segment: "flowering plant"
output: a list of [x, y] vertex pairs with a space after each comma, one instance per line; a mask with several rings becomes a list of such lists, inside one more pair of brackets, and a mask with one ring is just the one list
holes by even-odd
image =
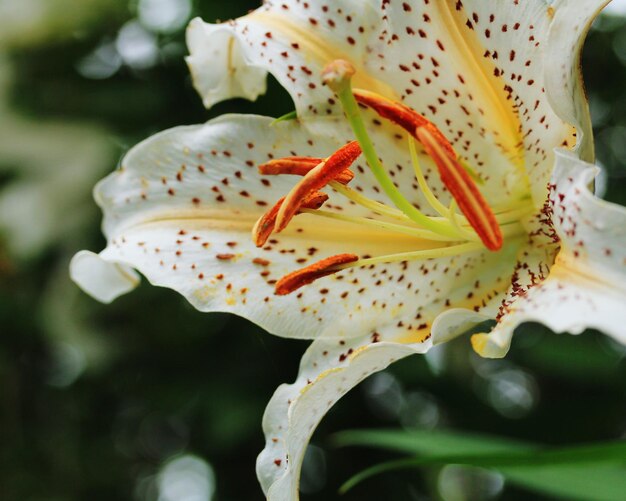
[[227, 24], [210, 25], [194, 19], [188, 30], [189, 65], [206, 107], [233, 96], [255, 99], [264, 92], [267, 72], [273, 74], [294, 99], [297, 118], [279, 120], [247, 115], [226, 115], [206, 124], [169, 130], [150, 138], [129, 152], [120, 169], [98, 184], [95, 197], [104, 211], [104, 231], [109, 245], [98, 255], [84, 250], [72, 261], [71, 275], [84, 290], [106, 302], [137, 286], [139, 270], [151, 283], [180, 291], [199, 311], [229, 311], [244, 316], [276, 335], [314, 340], [304, 356], [296, 382], [278, 387], [263, 418], [267, 443], [257, 462], [258, 477], [269, 499], [297, 498], [299, 472], [307, 442], [324, 413], [344, 394], [365, 377], [410, 354], [421, 353], [490, 319], [498, 321], [492, 331], [471, 337], [475, 350], [486, 357], [501, 357], [508, 350], [515, 327], [524, 321], [539, 321], [558, 332], [579, 333], [592, 326], [624, 342], [626, 211], [595, 198], [588, 189], [595, 175], [592, 134], [579, 68], [579, 54], [588, 26], [606, 1], [519, 2], [437, 1], [299, 2], [266, 2], [260, 9]]

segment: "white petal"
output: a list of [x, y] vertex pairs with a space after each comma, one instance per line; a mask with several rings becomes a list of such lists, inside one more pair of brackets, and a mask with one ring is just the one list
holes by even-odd
[[[386, 32], [386, 45], [379, 49], [377, 64], [387, 76], [388, 81], [407, 103], [430, 118], [453, 140], [458, 151], [472, 162], [484, 176], [502, 178], [509, 194], [515, 194], [515, 188], [525, 190], [523, 174], [528, 174], [532, 193], [538, 207], [543, 203], [553, 161], [552, 152], [555, 147], [566, 145], [573, 147], [575, 142], [566, 116], [559, 117], [544, 94], [544, 73], [565, 62], [570, 72], [570, 51], [553, 52], [555, 57], [547, 60], [545, 53], [549, 46], [548, 35], [555, 9], [542, 0], [488, 2], [483, 0], [425, 2], [385, 2], [389, 26]], [[584, 103], [584, 93], [577, 87], [575, 98]]]
[[[99, 256], [107, 262], [134, 267], [152, 283], [179, 291], [200, 311], [228, 311], [242, 315], [277, 335], [312, 338], [331, 333], [338, 337], [359, 336], [385, 322], [397, 321], [408, 314], [415, 318], [402, 328], [421, 337], [435, 318], [421, 313], [424, 307], [434, 303], [441, 309], [459, 304], [480, 310], [505, 290], [504, 277], [514, 264], [515, 252], [494, 254], [485, 252], [429, 261], [391, 264], [349, 270], [323, 279], [288, 296], [274, 296], [274, 282], [288, 273], [327, 256], [343, 253], [375, 256], [420, 249], [425, 243], [407, 236], [306, 215], [297, 216], [285, 232], [275, 235], [262, 250], [253, 246], [250, 231], [256, 219], [297, 181], [292, 176], [260, 177], [255, 166], [269, 158], [290, 155], [326, 156], [340, 145], [342, 127], [327, 120], [328, 134], [315, 136], [315, 140], [295, 121], [270, 126], [271, 119], [248, 116], [226, 116], [201, 126], [182, 127], [161, 133], [132, 149], [122, 162], [122, 167], [99, 184], [95, 196], [105, 212], [104, 230], [109, 244]], [[327, 205], [340, 213], [356, 212], [355, 207], [334, 195]], [[371, 175], [363, 167], [352, 184], [367, 193]], [[100, 298], [103, 294], [83, 274], [79, 285]]]
[[[382, 2], [358, 2], [343, 0], [331, 6], [293, 1], [269, 2], [249, 15], [216, 27], [194, 20], [189, 29], [190, 61], [200, 91], [208, 105], [222, 98], [237, 96], [257, 97], [265, 72], [271, 72], [291, 94], [300, 117], [338, 114], [338, 106], [329, 90], [320, 85], [320, 73], [325, 64], [336, 58], [350, 59], [357, 68], [354, 85], [402, 100], [434, 121], [452, 141], [457, 149], [488, 182], [484, 189], [498, 204], [503, 197], [518, 197], [531, 190], [538, 206], [542, 203], [553, 160], [551, 151], [558, 146], [574, 146], [575, 141], [569, 115], [560, 103], [554, 111], [543, 90], [565, 59], [566, 72], [578, 78], [577, 51], [556, 51], [547, 36], [554, 18], [555, 34], [568, 25], [567, 40], [577, 50], [586, 31], [576, 23], [573, 29], [567, 23], [575, 10], [579, 22], [586, 26], [596, 12], [598, 1], [590, 2], [581, 9], [572, 8], [573, 2], [558, 2], [549, 7], [544, 0], [487, 2], [476, 0], [460, 2]], [[585, 97], [578, 83], [569, 95], [584, 108]], [[585, 131], [589, 129], [588, 116], [582, 115], [571, 121]], [[561, 99], [556, 91], [551, 94], [553, 103]], [[242, 92], [244, 86], [250, 86], [254, 91]]]
[[[368, 376], [387, 367], [391, 363], [412, 354], [426, 352], [431, 346], [430, 342], [407, 344], [393, 343], [397, 328], [391, 326], [391, 336], [382, 325], [375, 333], [339, 342], [322, 338], [314, 341], [303, 357], [298, 377], [294, 383], [281, 385], [270, 400], [263, 419], [263, 427], [266, 438], [266, 446], [257, 459], [257, 475], [269, 501], [292, 501], [298, 499], [298, 489], [301, 466], [307, 445], [315, 429], [328, 410], [347, 392]], [[372, 343], [373, 338], [381, 341]]]
[[208, 108], [223, 100], [238, 97], [254, 100], [266, 91], [266, 79], [267, 73], [262, 67], [254, 65], [247, 57], [245, 45], [242, 40], [234, 36], [232, 28], [227, 25], [213, 25], [204, 23], [197, 18], [190, 23], [187, 33], [187, 43], [192, 55], [186, 58], [196, 87], [203, 99], [204, 105]]
[[582, 47], [587, 33], [593, 21], [601, 10], [611, 0], [558, 0], [554, 2], [555, 14], [550, 30], [547, 45], [545, 83], [546, 93], [555, 111], [562, 119], [576, 127], [578, 131], [577, 150], [581, 159], [592, 162], [594, 157], [593, 135], [587, 100], [586, 100], [580, 62]]
[[[465, 309], [452, 307], [443, 313], [442, 305], [436, 301], [422, 308], [422, 319], [433, 319], [432, 328], [425, 327], [420, 338], [410, 326], [416, 322], [412, 313], [391, 322], [381, 317], [376, 329], [358, 337], [338, 340], [334, 338], [324, 337], [315, 340], [304, 355], [296, 382], [279, 386], [268, 405], [262, 422], [267, 444], [257, 460], [257, 474], [269, 501], [290, 501], [298, 498], [298, 487], [301, 467], [306, 447], [315, 429], [328, 410], [347, 392], [368, 376], [409, 355], [428, 352], [435, 339], [443, 341], [489, 318], [499, 301], [495, 297], [491, 305], [484, 309], [488, 314], [473, 313]], [[487, 284], [490, 280], [487, 273], [480, 276]], [[464, 292], [459, 295], [467, 301], [468, 294]], [[467, 306], [462, 300], [457, 300], [455, 304]]]
[[[517, 287], [517, 299], [505, 309], [505, 314], [492, 333], [474, 336], [472, 340], [475, 348], [480, 354], [489, 357], [501, 357], [508, 351], [514, 328], [523, 322], [532, 321], [541, 322], [556, 332], [567, 332], [578, 334], [587, 328], [597, 329], [626, 344], [626, 286], [626, 211], [623, 207], [605, 202], [593, 196], [588, 188], [597, 172], [596, 168], [577, 159], [573, 154], [557, 150], [557, 163], [553, 179], [551, 198], [554, 212], [553, 219], [556, 231], [561, 241], [561, 249], [554, 264], [549, 271], [544, 259], [543, 273], [548, 277], [518, 277], [523, 284]], [[535, 250], [531, 257], [536, 260], [541, 250]], [[528, 270], [537, 270], [537, 266], [531, 265]]]
[[70, 275], [73, 281], [79, 285], [85, 292], [105, 303], [109, 303], [118, 297], [133, 290], [139, 283], [139, 276], [133, 269], [128, 266], [105, 260], [95, 253], [87, 251], [81, 251], [74, 256], [70, 265]]
[[[198, 19], [193, 20], [189, 26], [187, 41], [191, 55], [188, 59], [196, 86], [207, 106], [231, 97], [244, 97], [255, 99], [264, 89], [264, 78], [267, 72], [272, 73], [293, 98], [299, 116], [339, 113], [338, 105], [334, 104], [332, 92], [321, 85], [321, 71], [326, 64], [337, 58], [348, 58], [361, 68], [367, 55], [369, 39], [376, 35], [381, 21], [376, 1], [335, 0], [332, 7], [323, 6], [316, 2], [311, 3], [287, 0], [279, 3], [267, 2], [262, 7], [243, 17], [218, 25], [207, 24]], [[388, 95], [392, 92], [383, 82], [372, 81], [364, 71], [355, 79]]]

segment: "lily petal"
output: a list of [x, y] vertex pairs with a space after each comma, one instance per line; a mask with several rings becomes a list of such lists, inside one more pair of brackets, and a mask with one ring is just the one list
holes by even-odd
[[[426, 352], [433, 346], [433, 339], [443, 340], [456, 336], [468, 328], [489, 318], [497, 312], [500, 297], [497, 293], [481, 308], [479, 313], [454, 306], [465, 306], [474, 293], [467, 293], [467, 288], [463, 291], [459, 290], [451, 308], [442, 313], [441, 303], [437, 301], [423, 307], [418, 316], [423, 323], [420, 336], [411, 326], [417, 321], [413, 313], [386, 323], [380, 321], [376, 329], [348, 339], [322, 337], [315, 340], [304, 354], [295, 383], [280, 385], [267, 406], [263, 421], [266, 444], [257, 461], [257, 474], [263, 489], [269, 501], [290, 501], [298, 499], [298, 487], [301, 467], [307, 445], [315, 429], [323, 417], [338, 400], [366, 377], [385, 368], [392, 363], [409, 355]], [[487, 282], [492, 278], [488, 270], [481, 277]], [[484, 291], [490, 288], [478, 286]]]
[[[559, 79], [564, 72], [578, 83], [580, 74], [578, 58], [586, 27], [597, 13], [598, 8], [588, 8], [589, 2], [581, 9], [576, 1], [550, 3], [543, 0], [485, 2], [481, 0], [444, 1], [432, 2], [385, 2], [389, 23], [384, 59], [381, 64], [391, 86], [403, 90], [402, 100], [433, 121], [452, 141], [457, 150], [479, 166], [478, 171], [483, 174], [482, 164], [487, 165], [486, 176], [494, 175], [491, 169], [500, 170], [510, 197], [527, 176], [536, 205], [540, 207], [545, 199], [554, 148], [560, 146], [573, 147], [576, 143], [568, 117], [553, 107], [544, 90], [547, 81]], [[577, 84], [567, 96], [560, 97], [560, 108], [573, 97], [581, 106], [586, 102], [582, 86]], [[567, 29], [567, 43], [573, 47], [554, 49], [551, 41]], [[589, 116], [580, 115], [580, 126], [590, 131]], [[554, 83], [554, 96], [563, 90]], [[551, 25], [557, 21], [558, 25], [550, 36]]]
[[[270, 501], [289, 501], [297, 499], [300, 470], [307, 445], [315, 429], [327, 411], [348, 391], [368, 376], [407, 356], [428, 351], [436, 339], [442, 342], [458, 335], [473, 326], [495, 316], [503, 297], [498, 288], [509, 286], [501, 278], [504, 269], [512, 267], [516, 252], [514, 248], [510, 257], [503, 256], [502, 263], [492, 263], [477, 273], [475, 269], [468, 274], [473, 277], [480, 276], [482, 281], [464, 282], [464, 266], [458, 267], [457, 280], [447, 294], [446, 299], [439, 297], [420, 305], [417, 310], [409, 310], [390, 321], [389, 317], [379, 317], [378, 322], [373, 329], [356, 331], [358, 335], [347, 338], [339, 338], [326, 335], [318, 338], [312, 343], [303, 357], [295, 383], [281, 385], [270, 400], [263, 419], [266, 446], [257, 459], [257, 474], [263, 489]], [[446, 260], [438, 260], [427, 269], [437, 272]], [[432, 285], [442, 283], [440, 276]]]
[[[323, 67], [334, 59], [342, 58], [354, 61], [357, 67], [362, 68], [366, 57], [369, 38], [375, 37], [380, 21], [378, 2], [373, 0], [360, 1], [338, 0], [330, 7], [314, 2], [309, 3], [292, 0], [279, 2], [265, 2], [262, 7], [241, 18], [217, 25], [208, 24], [197, 18], [190, 23], [187, 35], [187, 43], [191, 54], [187, 59], [193, 75], [195, 84], [207, 107], [227, 98], [242, 97], [254, 99], [264, 91], [266, 73], [271, 72], [292, 96], [299, 116], [337, 114], [341, 112], [330, 91], [321, 85], [320, 75]], [[394, 93], [381, 81], [375, 81], [364, 71], [355, 81], [390, 96]]]
[[[322, 338], [314, 341], [303, 357], [298, 377], [294, 383], [280, 385], [267, 406], [263, 420], [263, 427], [266, 438], [266, 446], [257, 459], [257, 475], [269, 501], [292, 501], [298, 499], [298, 489], [301, 466], [308, 443], [315, 429], [325, 414], [341, 397], [369, 375], [385, 368], [390, 364], [411, 354], [424, 353], [431, 347], [430, 341], [408, 344], [394, 343], [383, 327], [372, 334], [339, 342]], [[391, 328], [394, 335], [397, 329]]]
[[[266, 92], [266, 81], [267, 73], [263, 68], [250, 64], [246, 56], [245, 44], [240, 40], [232, 36], [232, 29], [227, 25], [211, 25], [195, 20], [190, 24], [187, 39], [188, 45], [193, 52], [187, 59], [196, 88], [202, 97], [204, 105], [209, 108], [222, 100], [239, 97], [253, 100]], [[193, 50], [201, 46], [202, 50]]]
[[[79, 254], [72, 263], [72, 275], [83, 289], [105, 302], [130, 289], [135, 282], [121, 280], [130, 267], [138, 270], [153, 284], [175, 289], [201, 311], [229, 311], [244, 316], [276, 335], [310, 338], [331, 334], [339, 338], [354, 337], [375, 329], [382, 318], [395, 323], [409, 312], [415, 317], [423, 306], [435, 302], [440, 308], [462, 302], [479, 309], [506, 290], [505, 284], [495, 282], [514, 263], [515, 253], [503, 256], [496, 267], [489, 263], [487, 250], [433, 261], [388, 264], [345, 270], [286, 297], [273, 294], [276, 280], [304, 266], [335, 254], [356, 253], [361, 257], [411, 251], [428, 244], [408, 236], [306, 214], [298, 215], [285, 231], [271, 239], [259, 250], [249, 234], [257, 218], [300, 179], [293, 176], [260, 177], [255, 167], [269, 159], [292, 155], [321, 156], [340, 147], [341, 124], [329, 121], [328, 134], [315, 136], [315, 142], [297, 121], [270, 125], [270, 118], [231, 115], [197, 126], [176, 128], [154, 136], [129, 151], [120, 168], [97, 186], [95, 195], [104, 212], [104, 231], [109, 245], [99, 255]], [[327, 204], [344, 214], [367, 214], [332, 192]], [[421, 318], [404, 327], [421, 337], [433, 319]], [[486, 277], [481, 286], [474, 283], [477, 273]], [[369, 173], [358, 165], [367, 184]], [[113, 273], [112, 279], [104, 277], [107, 270]]]
[[[434, 122], [446, 134], [460, 154], [470, 161], [486, 182], [483, 192], [495, 203], [525, 195], [530, 187], [537, 206], [544, 202], [554, 147], [576, 145], [572, 123], [589, 137], [590, 123], [584, 111], [585, 99], [579, 76], [578, 54], [586, 29], [604, 2], [594, 0], [577, 9], [575, 0], [563, 0], [549, 5], [543, 0], [487, 2], [476, 0], [428, 2], [373, 1], [359, 2], [344, 0], [328, 5], [291, 0], [267, 3], [248, 15], [217, 27], [194, 19], [189, 28], [190, 65], [197, 87], [208, 106], [231, 96], [258, 97], [266, 72], [272, 73], [291, 94], [300, 117], [334, 115], [342, 112], [330, 91], [321, 85], [319, 75], [326, 64], [335, 59], [348, 59], [357, 69], [353, 85], [404, 102]], [[570, 121], [565, 98], [557, 94], [565, 83], [581, 112]], [[566, 44], [568, 57], [563, 67], [561, 49]], [[544, 89], [547, 85], [554, 89], [549, 100]], [[243, 92], [243, 86], [253, 87], [255, 91]], [[213, 51], [223, 55], [215, 59]]]
[[73, 257], [70, 268], [71, 279], [81, 287], [87, 293], [105, 303], [109, 303], [118, 297], [131, 291], [139, 284], [140, 279], [138, 274], [128, 266], [107, 261], [91, 251], [81, 251]]
[[[560, 150], [556, 154], [557, 162], [554, 173], [551, 199], [554, 215], [555, 230], [561, 241], [561, 249], [554, 264], [549, 271], [545, 266], [542, 273], [548, 274], [546, 280], [534, 280], [535, 284], [528, 287], [518, 286], [517, 298], [509, 305], [496, 328], [489, 334], [473, 335], [472, 342], [477, 352], [486, 357], [503, 357], [509, 349], [514, 329], [523, 322], [534, 321], [541, 322], [554, 331], [578, 334], [589, 328], [598, 329], [626, 345], [626, 314], [624, 307], [626, 298], [626, 208], [603, 201], [593, 196], [588, 188], [597, 173], [597, 168], [579, 160], [571, 153]], [[531, 265], [524, 269], [527, 274], [537, 267]], [[530, 258], [536, 260], [536, 254]]]
[[581, 159], [590, 162], [594, 161], [593, 135], [588, 105], [585, 94], [580, 62], [581, 53], [586, 34], [598, 13], [608, 4], [611, 0], [590, 0], [583, 2], [575, 0], [557, 0], [554, 4], [555, 13], [548, 37], [546, 63], [545, 83], [546, 93], [554, 110], [562, 119], [576, 127], [578, 132], [576, 149]]

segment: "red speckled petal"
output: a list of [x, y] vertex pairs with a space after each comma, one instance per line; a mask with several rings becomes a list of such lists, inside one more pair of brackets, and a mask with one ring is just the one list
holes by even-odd
[[[327, 134], [312, 137], [294, 121], [270, 126], [270, 118], [231, 115], [200, 126], [176, 128], [154, 136], [132, 149], [122, 162], [122, 167], [99, 184], [95, 196], [104, 211], [104, 228], [108, 243], [105, 250], [89, 259], [102, 259], [119, 278], [119, 270], [135, 269], [154, 284], [177, 290], [201, 311], [229, 311], [247, 317], [276, 335], [313, 338], [329, 332], [352, 337], [375, 328], [384, 317], [393, 322], [435, 301], [442, 309], [457, 296], [474, 292], [476, 277], [487, 270], [505, 278], [515, 262], [505, 254], [494, 263], [488, 251], [429, 261], [391, 264], [346, 270], [286, 296], [275, 296], [274, 285], [280, 278], [307, 265], [333, 255], [355, 252], [361, 257], [417, 250], [425, 244], [410, 237], [303, 214], [296, 217], [284, 232], [272, 236], [262, 248], [256, 248], [250, 234], [255, 221], [300, 179], [293, 176], [261, 176], [256, 166], [273, 157], [298, 156], [323, 157], [346, 143], [340, 139], [340, 125], [329, 127]], [[80, 257], [72, 265], [73, 278], [83, 289], [106, 301], [129, 289], [135, 282], [104, 292], [93, 285], [99, 278], [91, 272], [97, 267], [81, 265]], [[328, 190], [330, 198], [324, 207], [335, 210], [343, 204], [343, 213], [366, 214]], [[486, 298], [474, 295], [470, 307], [482, 308]], [[485, 281], [490, 297], [499, 294]], [[422, 323], [416, 321], [410, 324], [414, 330]]]
[[501, 309], [499, 323], [490, 334], [481, 334], [473, 337], [473, 345], [480, 354], [489, 357], [500, 357], [505, 355], [509, 348], [514, 329], [521, 323], [535, 321], [543, 323], [556, 332], [580, 333], [587, 328], [597, 329], [626, 344], [626, 309], [626, 212], [623, 207], [605, 202], [593, 196], [588, 189], [597, 172], [594, 167], [575, 158], [570, 152], [558, 151], [550, 198], [554, 225], [552, 230], [560, 240], [561, 249], [554, 264], [555, 245], [550, 245], [551, 236], [549, 231], [533, 237], [533, 243], [520, 255], [511, 290]]

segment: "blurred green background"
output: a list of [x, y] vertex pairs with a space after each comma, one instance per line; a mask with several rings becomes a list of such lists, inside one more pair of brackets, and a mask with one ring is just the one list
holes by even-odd
[[[184, 24], [196, 14], [210, 21], [235, 17], [257, 6], [256, 0], [0, 0], [0, 499], [4, 501], [145, 500], [171, 501], [262, 500], [253, 465], [264, 441], [260, 424], [265, 405], [277, 385], [294, 379], [305, 343], [278, 339], [233, 316], [199, 314], [174, 292], [146, 286], [106, 307], [83, 295], [68, 279], [68, 259], [79, 249], [101, 250], [100, 213], [90, 197], [94, 183], [113, 169], [127, 148], [151, 134], [176, 125], [202, 122], [227, 111], [280, 115], [291, 110], [290, 98], [274, 83], [258, 103], [226, 102], [207, 113], [193, 89], [184, 61]], [[367, 380], [332, 410], [315, 435], [305, 463], [302, 486], [304, 501], [334, 499], [340, 484], [361, 469], [398, 455], [374, 450], [336, 447], [332, 434], [349, 428], [382, 427], [413, 430], [454, 429], [558, 446], [622, 438], [626, 432], [626, 349], [595, 332], [576, 337], [557, 336], [530, 324], [519, 331], [508, 359], [490, 362], [474, 356], [465, 337], [424, 357], [412, 357]], [[626, 205], [626, 11], [620, 4], [598, 20], [588, 39], [583, 62], [593, 114], [599, 161], [605, 169], [598, 188], [609, 199]], [[389, 473], [372, 479], [343, 496], [344, 500], [380, 499], [460, 501], [554, 499], [506, 481], [496, 472], [448, 466]]]

